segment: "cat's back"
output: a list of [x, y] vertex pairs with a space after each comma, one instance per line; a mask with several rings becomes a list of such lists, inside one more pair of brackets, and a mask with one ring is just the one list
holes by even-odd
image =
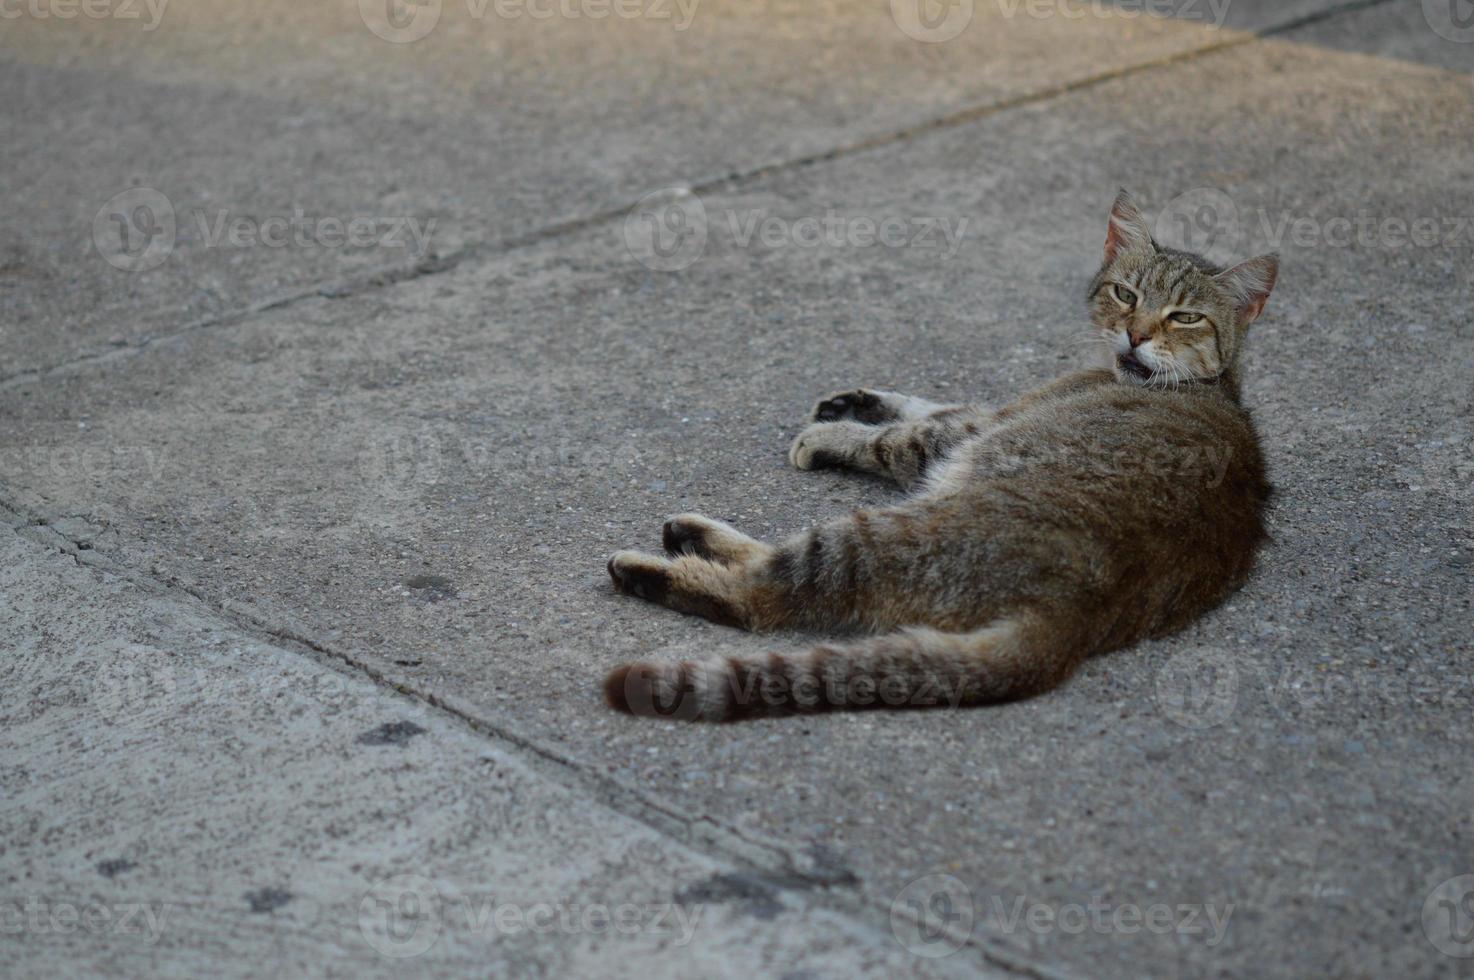
[[940, 496], [956, 495], [960, 505], [1007, 518], [1008, 529], [994, 525], [987, 533], [1038, 538], [1051, 536], [1108, 552], [1172, 558], [1187, 548], [1205, 548], [1222, 555], [1254, 549], [1263, 538], [1262, 511], [1271, 491], [1252, 417], [1227, 393], [1197, 388], [1174, 391], [1103, 382], [1002, 412], [998, 426], [963, 448], [936, 486]]
[[1210, 494], [1232, 480], [1227, 491], [1258, 497], [1268, 493], [1256, 485], [1264, 479], [1264, 463], [1252, 417], [1228, 392], [1200, 386], [1171, 389], [1145, 388], [1105, 381], [1011, 411], [981, 445], [983, 458], [1006, 464], [997, 475], [1080, 483], [1095, 496], [1131, 495], [1151, 491], [1173, 497]]
[[1009, 588], [1105, 597], [1133, 594], [1144, 599], [1121, 617], [1111, 643], [1173, 629], [1215, 604], [1247, 577], [1265, 535], [1262, 515], [1270, 490], [1252, 418], [1227, 393], [1197, 390], [1169, 391], [1110, 383], [1090, 386], [1006, 412], [997, 427], [961, 448], [927, 508], [945, 512], [951, 534], [976, 546], [959, 546], [959, 552], [987, 558], [969, 573], [983, 594], [1011, 582]]

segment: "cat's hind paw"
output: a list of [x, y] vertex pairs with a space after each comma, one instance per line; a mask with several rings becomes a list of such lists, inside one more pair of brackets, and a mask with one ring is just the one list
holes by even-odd
[[819, 422], [810, 425], [799, 434], [790, 446], [789, 457], [792, 466], [802, 471], [841, 468], [845, 466], [848, 458], [848, 449], [854, 441], [854, 423]]
[[893, 396], [867, 389], [856, 389], [836, 394], [818, 402], [811, 414], [811, 420], [815, 422], [853, 421], [868, 425], [877, 425], [897, 420], [901, 414]]
[[607, 569], [613, 583], [619, 591], [653, 602], [663, 602], [669, 590], [669, 578], [670, 562], [662, 558], [633, 551], [618, 551], [608, 560]]
[[662, 529], [662, 543], [667, 553], [674, 557], [689, 555], [724, 564], [743, 562], [767, 550], [765, 545], [722, 522], [694, 514], [682, 514], [667, 520]]

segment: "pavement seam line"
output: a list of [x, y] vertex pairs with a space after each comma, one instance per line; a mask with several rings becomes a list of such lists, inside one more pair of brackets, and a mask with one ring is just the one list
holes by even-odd
[[[705, 814], [687, 815], [666, 802], [582, 767], [578, 761], [511, 728], [479, 716], [473, 707], [411, 686], [364, 659], [335, 649], [286, 623], [272, 624], [264, 610], [214, 598], [192, 584], [122, 565], [79, 543], [33, 511], [0, 493], [0, 521], [22, 538], [70, 558], [78, 566], [119, 579], [168, 601], [193, 603], [199, 612], [235, 630], [306, 658], [326, 669], [363, 679], [427, 707], [478, 736], [496, 742], [540, 776], [571, 793], [613, 811], [694, 852], [754, 875], [796, 905], [830, 911], [881, 948], [888, 947], [888, 924], [883, 917], [895, 911], [850, 889], [844, 881], [813, 874], [798, 866], [794, 850], [776, 842], [755, 840]], [[976, 953], [987, 966], [1030, 980], [1077, 980], [1072, 975], [1026, 959], [1024, 954], [984, 931], [962, 933], [945, 924], [941, 931]], [[914, 921], [914, 914], [903, 908], [900, 914]]]
[[[444, 256], [430, 255], [410, 265], [386, 266], [362, 275], [334, 278], [192, 322], [122, 347], [0, 377], [0, 392], [90, 366], [130, 357], [161, 343], [206, 330], [233, 325], [260, 314], [316, 298], [343, 299], [452, 270], [471, 260], [507, 255], [537, 244], [605, 225], [627, 215], [634, 202], [547, 225], [508, 239], [468, 244]], [[1252, 44], [1347, 14], [1383, 5], [1392, 0], [1349, 0], [1254, 31], [1179, 52], [960, 110], [826, 150], [687, 185], [692, 194], [721, 193], [783, 173], [839, 160], [888, 146], [908, 142], [931, 133], [957, 128], [1015, 109], [1027, 107], [1115, 81]]]

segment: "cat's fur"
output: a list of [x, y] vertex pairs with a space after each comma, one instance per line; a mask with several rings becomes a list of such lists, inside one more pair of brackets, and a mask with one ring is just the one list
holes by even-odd
[[1092, 321], [1111, 348], [1112, 367], [1069, 375], [998, 411], [932, 403], [883, 391], [856, 390], [822, 401], [789, 452], [800, 470], [840, 466], [891, 478], [914, 493], [898, 506], [852, 513], [769, 546], [720, 522], [690, 514], [664, 525], [665, 558], [622, 550], [607, 565], [618, 589], [679, 611], [750, 630], [859, 630], [876, 636], [799, 653], [681, 663], [621, 665], [605, 679], [605, 698], [620, 711], [707, 720], [841, 708], [979, 704], [1031, 696], [1059, 684], [1088, 656], [1175, 631], [1216, 605], [1246, 579], [1265, 534], [1260, 516], [1270, 492], [1254, 426], [1240, 403], [1238, 363], [1247, 329], [1262, 311], [1277, 277], [1277, 258], [1268, 255], [1227, 270], [1155, 243], [1140, 213], [1123, 191], [1111, 213], [1104, 263], [1088, 294]]

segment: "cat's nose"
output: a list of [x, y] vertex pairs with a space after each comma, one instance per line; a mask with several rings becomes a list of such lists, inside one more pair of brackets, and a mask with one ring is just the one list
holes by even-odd
[[1128, 338], [1132, 349], [1136, 348], [1150, 338], [1146, 334], [1140, 333], [1133, 329], [1128, 329]]

